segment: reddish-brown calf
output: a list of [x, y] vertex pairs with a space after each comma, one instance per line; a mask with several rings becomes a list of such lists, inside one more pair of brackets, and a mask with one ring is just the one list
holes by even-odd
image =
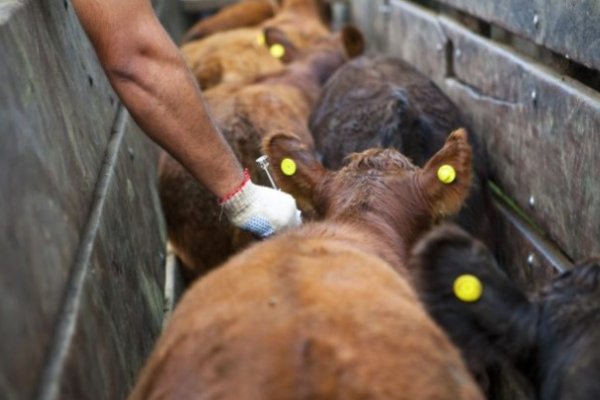
[[214, 33], [230, 30], [236, 28], [256, 26], [268, 19], [273, 17], [276, 11], [276, 2], [271, 0], [245, 0], [222, 8], [219, 12], [212, 16], [202, 19], [192, 26], [185, 34], [181, 41], [182, 44], [192, 41], [202, 39]]
[[[267, 180], [257, 169], [255, 161], [261, 154], [261, 139], [270, 132], [283, 130], [294, 134], [312, 149], [312, 138], [307, 127], [308, 116], [324, 82], [349, 56], [354, 56], [362, 52], [364, 42], [359, 30], [347, 26], [341, 33], [315, 45], [281, 73], [266, 77], [252, 85], [221, 85], [206, 92], [205, 97], [213, 118], [243, 164], [249, 168], [253, 181], [268, 184]], [[168, 228], [169, 238], [177, 254], [182, 261], [190, 278], [224, 261], [227, 257], [250, 241], [251, 237], [234, 228], [226, 221], [219, 221], [220, 212], [216, 199], [199, 184], [173, 159], [164, 154], [160, 169], [160, 193]]]
[[324, 24], [329, 24], [331, 15], [329, 4], [322, 0], [286, 0], [282, 1], [274, 0], [246, 0], [222, 8], [219, 12], [212, 16], [202, 19], [195, 24], [187, 31], [182, 40], [183, 43], [204, 38], [212, 34], [237, 28], [256, 26], [272, 17], [281, 7], [286, 8], [307, 8], [312, 13], [318, 12], [321, 20]]
[[[274, 43], [268, 40], [269, 32], [275, 30], [283, 33], [290, 43], [299, 49], [305, 49], [330, 35], [329, 29], [320, 21], [318, 0], [291, 0], [284, 3], [281, 9], [275, 17], [264, 22], [261, 26], [253, 28], [242, 28], [216, 33], [201, 40], [188, 43], [181, 48], [184, 57], [198, 81], [202, 89], [207, 89], [222, 83], [251, 83], [259, 76], [283, 70], [283, 64], [292, 61], [288, 54], [275, 59], [271, 54], [269, 49]], [[266, 34], [267, 40], [263, 40]]]
[[[335, 172], [325, 169], [315, 157], [313, 149], [292, 135], [281, 133], [267, 137], [263, 145], [274, 166], [273, 171], [277, 182], [283, 190], [291, 194], [302, 204], [311, 204], [318, 218], [343, 223], [361, 231], [367, 230], [375, 233], [378, 239], [372, 246], [380, 256], [393, 266], [400, 273], [405, 273], [404, 261], [415, 241], [435, 223], [458, 212], [470, 190], [472, 175], [471, 167], [472, 154], [465, 129], [460, 129], [450, 134], [442, 148], [420, 170], [409, 159], [394, 149], [371, 149], [351, 155], [346, 166]], [[450, 184], [442, 183], [437, 176], [438, 167], [448, 164], [456, 170], [456, 179]], [[286, 158], [294, 160], [297, 173], [287, 177], [277, 166]]]
[[[277, 135], [267, 140], [266, 147], [273, 160], [291, 156], [298, 164], [298, 174], [291, 178], [291, 188], [305, 187], [313, 191], [328, 221], [309, 224], [253, 246], [197, 282], [185, 295], [144, 369], [130, 399], [211, 399], [232, 400], [369, 399], [474, 400], [483, 398], [455, 348], [424, 311], [404, 274], [404, 264], [403, 249], [421, 229], [438, 216], [456, 212], [466, 194], [470, 177], [470, 149], [463, 131], [451, 135], [445, 147], [421, 171], [395, 150], [370, 150], [354, 157], [344, 169], [336, 173], [323, 170], [302, 141], [290, 135]], [[454, 184], [445, 185], [435, 179], [437, 168], [441, 163], [455, 165], [458, 177]]]

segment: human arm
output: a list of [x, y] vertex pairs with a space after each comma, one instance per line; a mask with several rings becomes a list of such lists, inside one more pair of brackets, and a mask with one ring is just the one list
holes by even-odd
[[[96, 51], [99, 60], [111, 84], [134, 119], [146, 134], [171, 154], [197, 179], [219, 198], [223, 198], [235, 191], [244, 179], [243, 171], [231, 149], [212, 121], [203, 100], [199, 89], [177, 48], [158, 20], [149, 0], [71, 0], [83, 27]], [[269, 219], [268, 210], [274, 203], [285, 210], [284, 221], [279, 218], [273, 222], [275, 232], [280, 229], [280, 225], [297, 224], [295, 202], [285, 194], [270, 189], [259, 187], [260, 196], [248, 196], [243, 206], [245, 212], [256, 207]], [[241, 211], [225, 202], [225, 209], [230, 219], [238, 226], [245, 226], [236, 217]], [[273, 200], [268, 208], [254, 202], [264, 202], [265, 198]]]

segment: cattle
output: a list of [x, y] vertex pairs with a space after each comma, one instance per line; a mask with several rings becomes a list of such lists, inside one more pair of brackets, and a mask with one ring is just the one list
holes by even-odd
[[[456, 212], [467, 194], [471, 170], [471, 153], [464, 131], [458, 131], [449, 137], [446, 145], [420, 170], [401, 154], [391, 149], [370, 150], [353, 156], [342, 170], [335, 172], [325, 170], [314, 157], [314, 152], [303, 141], [291, 134], [275, 133], [265, 139], [265, 152], [275, 165], [287, 159], [295, 162], [295, 174], [277, 174], [281, 187], [312, 192], [327, 217], [325, 221], [313, 222], [253, 245], [197, 281], [184, 295], [142, 372], [130, 400], [167, 398], [236, 400], [365, 399], [477, 400], [483, 397], [455, 348], [428, 316], [409, 283], [402, 255], [414, 236], [439, 216]], [[451, 184], [444, 184], [435, 177], [439, 167], [445, 164], [454, 166], [458, 178]]]
[[215, 33], [243, 27], [250, 27], [258, 25], [275, 15], [277, 5], [276, 2], [269, 0], [246, 0], [241, 2], [235, 3], [222, 8], [218, 13], [209, 17], [202, 19], [195, 24], [186, 32], [181, 41], [182, 44], [192, 41], [202, 39]]
[[[419, 166], [440, 149], [449, 133], [465, 124], [455, 106], [434, 83], [410, 65], [399, 59], [382, 55], [365, 55], [348, 63], [335, 74], [326, 85], [310, 119], [310, 128], [314, 135], [317, 151], [322, 155], [323, 163], [330, 168], [340, 168], [345, 155], [373, 147], [395, 147]], [[457, 221], [476, 236], [484, 239], [491, 248], [494, 243], [493, 216], [485, 190], [486, 181], [488, 177], [485, 160], [474, 135], [469, 138], [474, 149], [474, 167], [476, 173], [471, 194]]]
[[[416, 246], [411, 264], [416, 273], [415, 283], [421, 297], [431, 314], [460, 348], [474, 373], [484, 375], [487, 368], [507, 360], [528, 382], [535, 398], [543, 400], [590, 400], [600, 398], [600, 300], [600, 258], [590, 259], [559, 275], [535, 293], [525, 293], [512, 282], [498, 265], [488, 249], [456, 226], [443, 226], [430, 233]], [[458, 278], [470, 275], [477, 279], [482, 289], [478, 297], [466, 302], [457, 297], [454, 290]]]
[[[252, 85], [223, 84], [205, 92], [205, 100], [215, 122], [244, 166], [248, 168], [254, 182], [268, 184], [268, 180], [257, 169], [255, 161], [261, 154], [261, 139], [273, 130], [286, 130], [295, 134], [312, 147], [312, 138], [307, 126], [308, 116], [318, 96], [320, 89], [329, 76], [349, 58], [358, 55], [364, 50], [364, 40], [362, 34], [355, 27], [347, 26], [339, 34], [335, 34], [297, 55], [297, 61], [288, 65], [284, 71], [262, 78]], [[227, 257], [253, 240], [251, 236], [221, 220], [218, 200], [207, 191], [176, 161], [165, 154], [161, 159], [159, 170], [159, 191], [167, 224], [169, 239], [182, 262], [187, 279], [191, 279], [220, 263]], [[281, 36], [280, 41], [286, 45], [289, 53], [297, 50]]]
[[[214, 15], [200, 20], [187, 31], [182, 40], [182, 44], [192, 41], [202, 39], [215, 33], [230, 30], [236, 28], [256, 26], [273, 17], [280, 8], [282, 1], [270, 0], [246, 0], [241, 2], [232, 4], [224, 7]], [[325, 24], [329, 23], [331, 16], [329, 5], [322, 1], [316, 2], [321, 19]], [[283, 6], [288, 8], [293, 7], [302, 6], [302, 3], [309, 3], [313, 0], [288, 0], [283, 2]]]
[[[352, 154], [343, 168], [336, 172], [326, 169], [316, 157], [312, 148], [296, 137], [283, 133], [274, 136], [277, 140], [267, 138], [262, 148], [276, 167], [288, 157], [298, 165], [297, 171], [290, 177], [280, 168], [273, 168], [273, 175], [282, 189], [294, 196], [299, 203], [313, 204], [316, 220], [339, 221], [348, 221], [353, 225], [361, 225], [363, 229], [387, 232], [379, 237], [378, 254], [388, 262], [399, 274], [407, 274], [406, 260], [415, 241], [435, 224], [458, 212], [470, 190], [472, 175], [471, 166], [472, 154], [465, 129], [459, 129], [448, 136], [444, 147], [429, 160], [421, 171], [406, 156], [394, 149], [375, 148]], [[451, 165], [455, 173], [455, 180], [448, 184], [443, 183], [434, 172], [443, 165]]]
[[199, 83], [200, 87], [205, 90], [223, 83], [252, 83], [257, 77], [267, 74], [281, 71], [285, 65], [293, 60], [287, 52], [278, 54], [271, 51], [272, 46], [280, 43], [274, 43], [270, 38], [273, 32], [281, 32], [293, 46], [300, 50], [309, 48], [315, 43], [331, 35], [329, 29], [321, 22], [317, 0], [289, 0], [284, 2], [281, 8], [273, 18], [266, 21], [258, 27], [240, 28], [213, 34], [203, 39], [187, 43], [181, 47], [181, 51], [189, 67]]

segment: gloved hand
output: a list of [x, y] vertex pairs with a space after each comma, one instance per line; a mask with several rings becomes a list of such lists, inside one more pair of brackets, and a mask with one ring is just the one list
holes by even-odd
[[274, 189], [253, 184], [248, 178], [234, 194], [223, 200], [221, 204], [228, 219], [236, 226], [248, 231], [261, 238], [265, 238], [287, 228], [295, 227], [301, 225], [301, 213], [297, 209], [295, 200], [291, 195]]

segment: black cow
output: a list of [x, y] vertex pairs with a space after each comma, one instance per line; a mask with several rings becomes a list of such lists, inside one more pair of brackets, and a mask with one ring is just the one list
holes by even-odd
[[[349, 154], [376, 147], [395, 148], [419, 166], [423, 166], [426, 161], [442, 147], [449, 133], [465, 124], [456, 107], [432, 81], [402, 60], [382, 55], [369, 55], [360, 57], [346, 64], [333, 75], [324, 88], [310, 119], [309, 125], [315, 139], [316, 149], [322, 157], [323, 164], [330, 169], [339, 169]], [[474, 150], [474, 165], [475, 173], [472, 190], [465, 207], [457, 218], [459, 224], [492, 247], [494, 242], [490, 219], [484, 187], [487, 176], [485, 161], [474, 135], [469, 135], [469, 140]]]
[[[513, 284], [498, 266], [490, 253], [484, 246], [456, 227], [443, 226], [428, 234], [416, 245], [411, 263], [416, 275], [417, 290], [434, 319], [448, 332], [454, 342], [461, 348], [468, 363], [476, 375], [481, 375], [482, 369], [502, 360], [507, 360], [527, 378], [538, 398], [544, 400], [600, 400], [600, 259], [591, 259], [558, 276], [537, 293], [526, 295]], [[457, 277], [470, 273], [478, 278], [483, 287], [480, 299], [473, 302], [460, 301], [453, 290]]]

